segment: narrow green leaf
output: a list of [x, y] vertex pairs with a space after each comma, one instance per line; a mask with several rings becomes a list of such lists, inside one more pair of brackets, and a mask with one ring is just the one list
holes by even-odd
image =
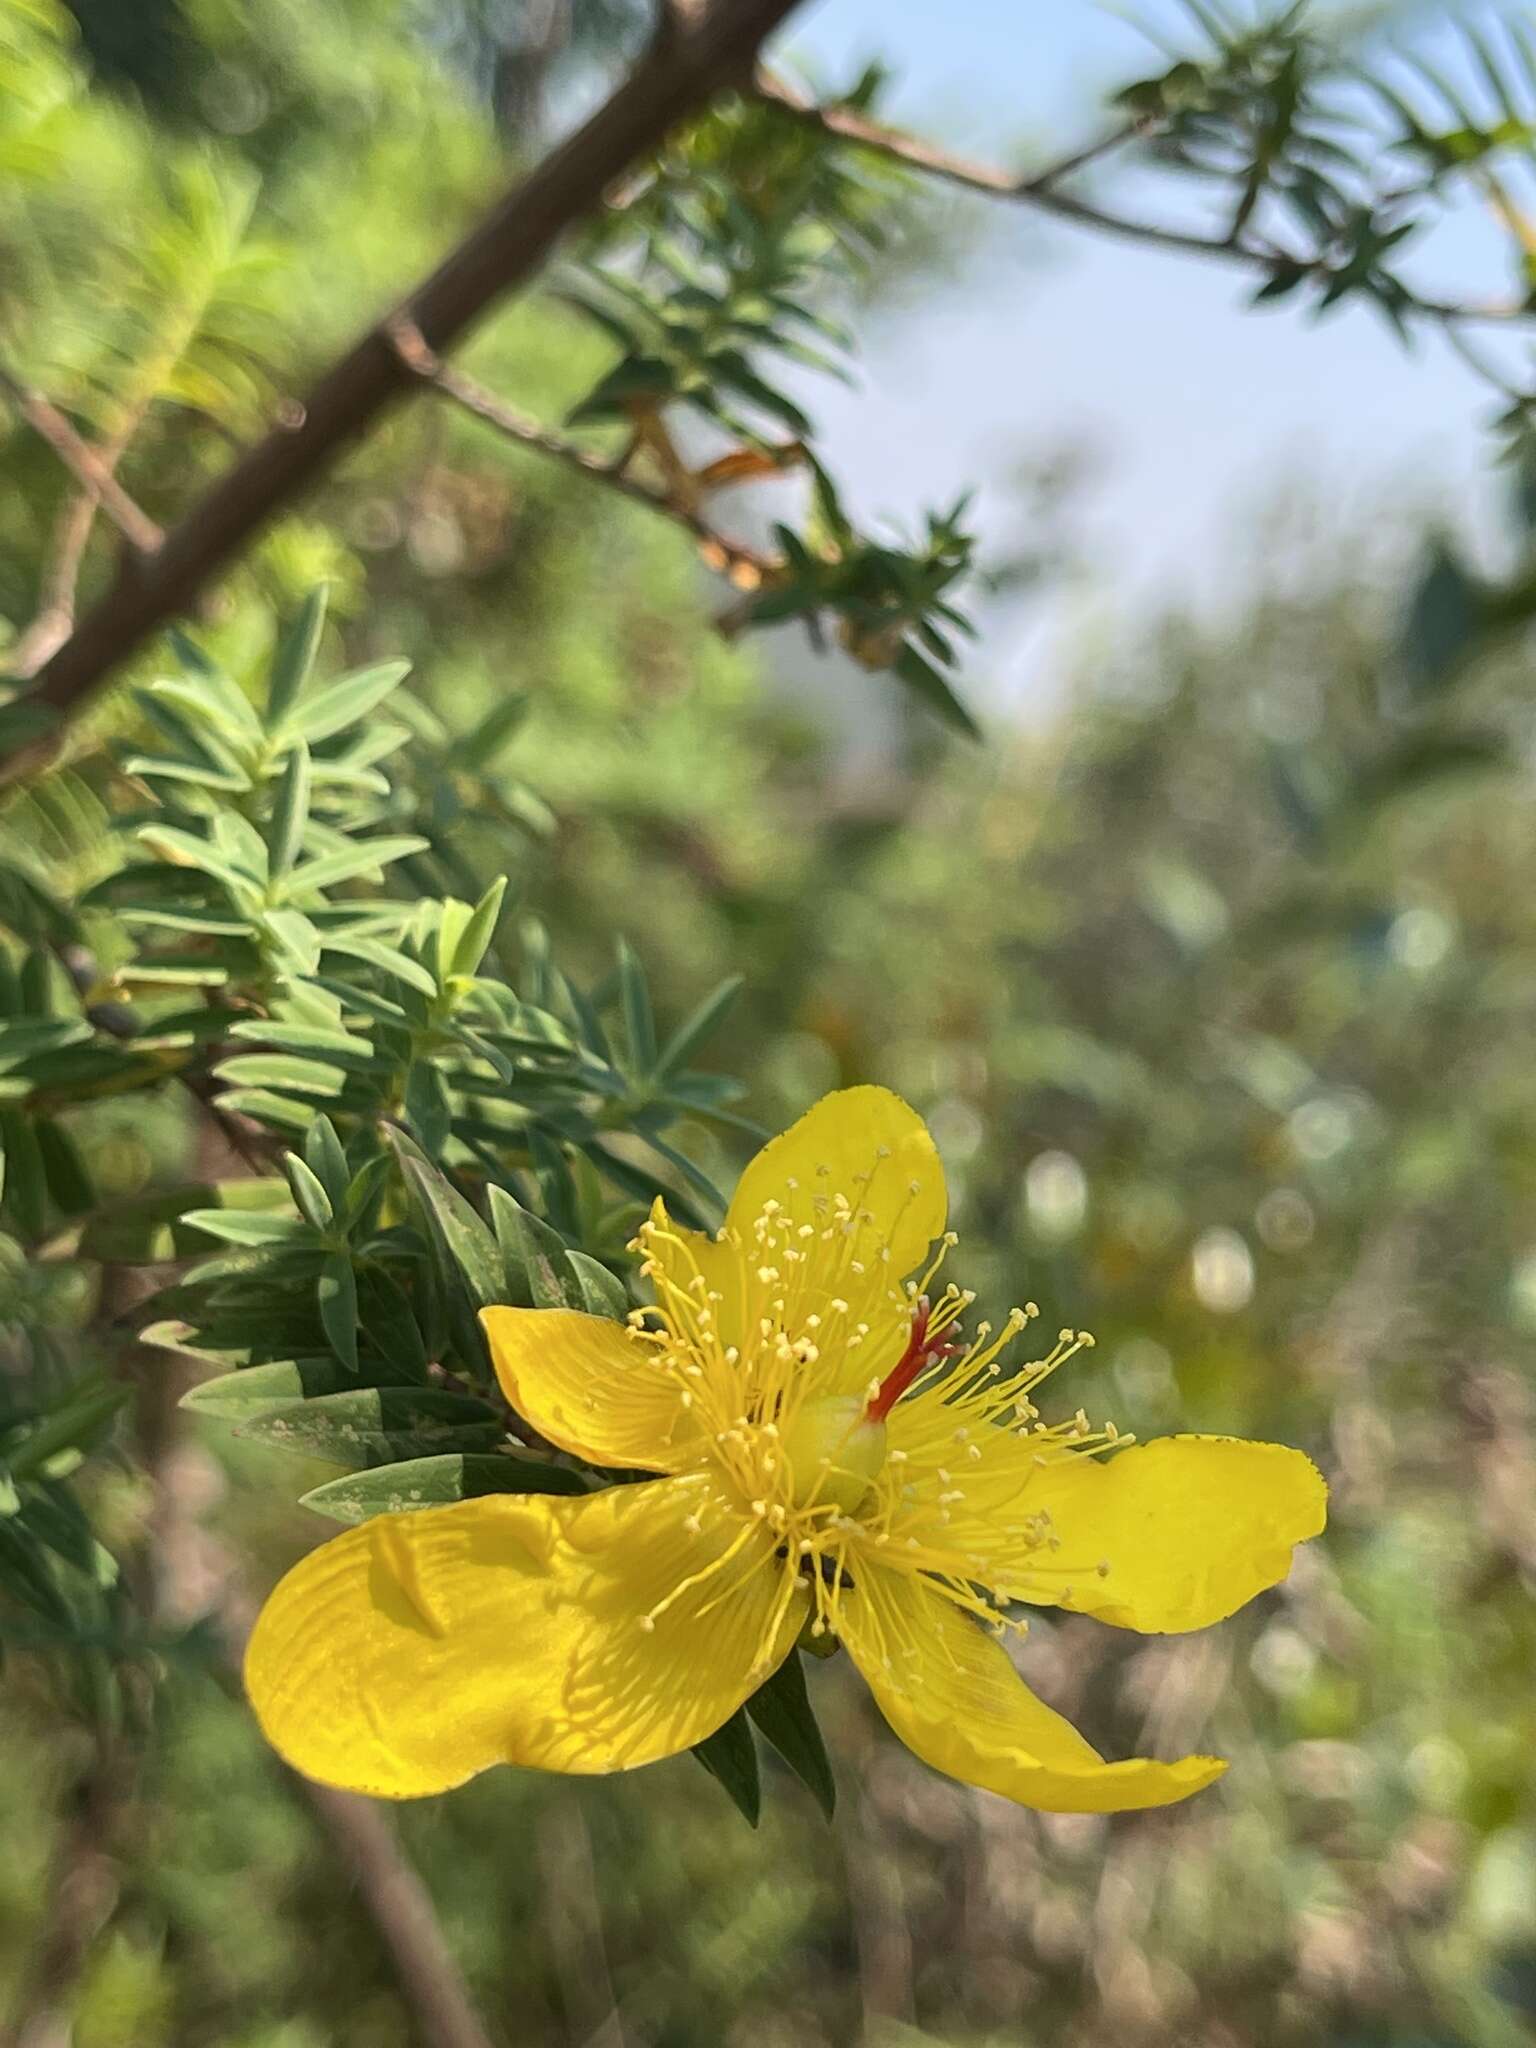
[[384, 1267], [371, 1263], [357, 1272], [360, 1332], [389, 1368], [387, 1376], [409, 1382], [425, 1382], [430, 1372], [430, 1359], [418, 1325], [415, 1304]]
[[751, 1725], [744, 1710], [740, 1709], [720, 1729], [693, 1748], [693, 1754], [709, 1773], [720, 1783], [750, 1826], [757, 1828], [761, 1810], [761, 1784], [758, 1757]]
[[234, 1039], [257, 1043], [271, 1049], [338, 1063], [359, 1072], [380, 1065], [380, 1056], [370, 1041], [337, 1027], [332, 1028], [277, 1020], [248, 1019], [233, 1025], [229, 1035]]
[[431, 999], [438, 995], [437, 983], [430, 973], [417, 962], [395, 949], [377, 940], [348, 933], [325, 933], [322, 938], [322, 950], [329, 955], [337, 953], [364, 961], [395, 977]]
[[216, 1073], [220, 1081], [234, 1088], [271, 1089], [334, 1100], [345, 1085], [346, 1075], [342, 1068], [295, 1055], [276, 1053], [238, 1054], [220, 1063]]
[[290, 751], [278, 789], [268, 833], [269, 873], [274, 880], [287, 875], [297, 859], [308, 818], [310, 775], [310, 755], [307, 747], [300, 741]]
[[56, 1209], [64, 1216], [78, 1217], [92, 1210], [96, 1204], [96, 1195], [80, 1155], [69, 1133], [52, 1118], [38, 1118], [34, 1127], [47, 1190]]
[[298, 700], [280, 727], [281, 734], [304, 738], [311, 746], [362, 720], [394, 689], [409, 671], [410, 662], [394, 660], [350, 673]]
[[350, 1252], [343, 1249], [327, 1254], [318, 1278], [317, 1291], [321, 1322], [332, 1348], [348, 1370], [354, 1373], [358, 1370], [358, 1307], [357, 1286]]
[[836, 1801], [836, 1788], [828, 1752], [808, 1696], [799, 1650], [791, 1650], [789, 1657], [748, 1702], [745, 1710], [762, 1734], [811, 1792], [828, 1821], [832, 1820]]
[[413, 1062], [408, 1072], [403, 1097], [404, 1109], [415, 1136], [429, 1155], [439, 1155], [446, 1144], [452, 1125], [452, 1107], [445, 1078], [439, 1067], [424, 1059]]
[[525, 1209], [503, 1188], [493, 1185], [489, 1191], [491, 1214], [505, 1270], [506, 1290], [502, 1296], [543, 1308], [587, 1309], [587, 1302], [579, 1281], [569, 1265], [564, 1240], [548, 1223]]
[[378, 880], [386, 867], [413, 854], [427, 850], [430, 842], [416, 835], [392, 835], [370, 840], [358, 839], [347, 846], [304, 862], [287, 877], [288, 894], [319, 893], [340, 883], [363, 876]]
[[352, 1526], [378, 1514], [407, 1512], [500, 1493], [579, 1495], [588, 1489], [577, 1472], [515, 1453], [503, 1455], [450, 1453], [403, 1461], [370, 1471], [350, 1474], [325, 1482], [300, 1497], [300, 1504]]
[[316, 1240], [312, 1225], [299, 1218], [254, 1212], [245, 1214], [211, 1208], [188, 1210], [180, 1219], [185, 1225], [223, 1242], [249, 1248], [310, 1248]]
[[507, 885], [507, 877], [503, 875], [496, 878], [481, 897], [458, 940], [451, 963], [451, 971], [457, 975], [471, 976], [477, 973], [494, 935]]
[[588, 1312], [623, 1322], [631, 1306], [628, 1294], [621, 1280], [595, 1258], [574, 1248], [566, 1248], [564, 1259], [574, 1274], [584, 1307]]
[[402, 1132], [392, 1131], [389, 1135], [426, 1221], [454, 1347], [463, 1362], [481, 1372], [489, 1372], [488, 1356], [476, 1311], [505, 1299], [501, 1257], [495, 1236], [469, 1203]]
[[329, 1116], [320, 1116], [316, 1118], [304, 1138], [304, 1155], [306, 1163], [324, 1189], [334, 1212], [348, 1202], [351, 1173], [345, 1153]]
[[298, 1402], [354, 1388], [355, 1382], [334, 1357], [285, 1360], [223, 1372], [197, 1384], [181, 1397], [180, 1407], [223, 1421], [240, 1422], [270, 1410], [283, 1410]]
[[656, 1062], [657, 1078], [671, 1075], [684, 1065], [698, 1046], [711, 1035], [734, 1003], [743, 985], [744, 976], [735, 975], [722, 982], [689, 1014], [667, 1041]]
[[237, 1432], [355, 1469], [450, 1451], [489, 1450], [505, 1436], [502, 1423], [491, 1407], [471, 1397], [431, 1388], [356, 1387], [248, 1415]]
[[33, 1121], [16, 1109], [0, 1110], [0, 1141], [6, 1160], [4, 1183], [5, 1199], [19, 1233], [26, 1238], [39, 1238], [45, 1229], [47, 1216], [47, 1188], [45, 1171]]
[[649, 1077], [656, 1062], [656, 1043], [653, 1011], [643, 969], [627, 940], [620, 939], [617, 950], [619, 986], [632, 1072], [638, 1078]]
[[269, 730], [280, 728], [309, 679], [318, 649], [327, 610], [328, 586], [320, 583], [308, 593], [297, 615], [279, 640], [271, 666], [266, 718]]
[[980, 739], [981, 730], [973, 716], [938, 669], [909, 643], [900, 650], [891, 666], [893, 673], [945, 723], [973, 740]]
[[293, 1194], [294, 1201], [302, 1217], [317, 1231], [323, 1233], [330, 1229], [334, 1220], [333, 1206], [324, 1186], [304, 1160], [296, 1154], [288, 1153], [283, 1160], [283, 1168]]

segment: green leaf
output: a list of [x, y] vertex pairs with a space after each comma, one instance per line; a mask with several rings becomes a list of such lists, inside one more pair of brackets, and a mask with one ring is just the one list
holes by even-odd
[[328, 1340], [343, 1364], [354, 1374], [358, 1369], [358, 1305], [357, 1286], [350, 1251], [341, 1249], [327, 1255], [318, 1278], [317, 1289], [320, 1318]]
[[312, 1102], [291, 1100], [266, 1089], [245, 1088], [227, 1090], [220, 1098], [221, 1109], [240, 1113], [298, 1135], [308, 1130], [315, 1110]]
[[296, 1205], [302, 1216], [317, 1232], [324, 1233], [330, 1230], [334, 1220], [333, 1205], [323, 1185], [304, 1160], [296, 1154], [290, 1153], [283, 1158], [283, 1167]]
[[505, 1271], [506, 1293], [502, 1294], [541, 1308], [585, 1309], [588, 1305], [579, 1281], [568, 1263], [565, 1242], [549, 1224], [525, 1209], [505, 1190], [494, 1185], [488, 1190], [492, 1217]]
[[322, 940], [323, 951], [328, 954], [337, 953], [364, 961], [395, 977], [429, 998], [435, 998], [439, 994], [436, 982], [430, 973], [417, 962], [397, 950], [371, 938], [345, 933], [339, 934], [325, 933]]
[[[269, 1411], [283, 1410], [296, 1403], [355, 1388], [355, 1382], [334, 1357], [284, 1360], [221, 1372], [189, 1389], [181, 1398], [179, 1406], [221, 1421], [239, 1423]], [[142, 1333], [146, 1342], [155, 1340], [148, 1331]]]
[[836, 1788], [827, 1749], [809, 1699], [799, 1650], [792, 1650], [783, 1664], [746, 1704], [745, 1711], [772, 1746], [809, 1789], [829, 1822], [833, 1818], [836, 1800]]
[[490, 1450], [505, 1434], [502, 1421], [488, 1405], [469, 1396], [434, 1388], [392, 1387], [357, 1387], [251, 1413], [239, 1424], [239, 1435], [258, 1438], [354, 1469], [449, 1451]]
[[269, 873], [274, 880], [287, 875], [297, 858], [308, 819], [310, 776], [310, 756], [308, 748], [300, 741], [290, 752], [278, 790], [268, 833]]
[[324, 1188], [333, 1210], [338, 1210], [347, 1203], [351, 1180], [351, 1173], [346, 1156], [329, 1116], [318, 1116], [304, 1137], [304, 1155], [307, 1165]]
[[39, 1238], [45, 1229], [47, 1216], [47, 1188], [45, 1171], [33, 1121], [14, 1109], [0, 1110], [0, 1146], [5, 1158], [4, 1191], [5, 1201], [21, 1235], [26, 1238]]
[[304, 738], [311, 746], [362, 720], [409, 673], [410, 663], [399, 659], [352, 672], [298, 701], [280, 727], [282, 736]]
[[185, 1211], [180, 1220], [184, 1225], [226, 1243], [251, 1248], [311, 1248], [315, 1242], [315, 1232], [309, 1223], [299, 1218], [258, 1212], [243, 1213], [210, 1208]]
[[503, 875], [494, 880], [477, 903], [454, 948], [450, 971], [459, 976], [472, 976], [477, 973], [494, 935], [507, 885], [507, 877]]
[[657, 1078], [669, 1076], [683, 1066], [697, 1047], [712, 1034], [735, 1001], [743, 985], [744, 976], [735, 975], [722, 982], [693, 1010], [666, 1042], [656, 1062]]
[[371, 840], [357, 839], [345, 847], [304, 862], [287, 877], [286, 892], [289, 896], [321, 892], [342, 882], [363, 876], [378, 880], [386, 867], [413, 854], [427, 850], [430, 842], [416, 835], [391, 835]]
[[331, 1100], [337, 1096], [345, 1085], [346, 1075], [343, 1069], [319, 1061], [288, 1054], [238, 1054], [220, 1063], [217, 1072], [219, 1080], [235, 1088], [272, 1089]]
[[271, 1049], [338, 1063], [356, 1071], [375, 1069], [381, 1064], [380, 1057], [370, 1041], [341, 1029], [276, 1020], [246, 1019], [231, 1027], [230, 1036], [238, 1040], [258, 1043]]
[[426, 1222], [449, 1321], [449, 1334], [460, 1359], [480, 1372], [488, 1372], [490, 1364], [476, 1310], [505, 1299], [502, 1260], [495, 1236], [470, 1204], [401, 1131], [391, 1131], [389, 1135]]
[[51, 1118], [39, 1118], [35, 1124], [35, 1134], [48, 1192], [56, 1209], [64, 1216], [76, 1217], [91, 1211], [96, 1203], [96, 1195], [79, 1153], [67, 1131]]
[[911, 645], [903, 646], [891, 664], [893, 673], [945, 723], [974, 741], [981, 738], [981, 728], [940, 671]]
[[352, 1526], [378, 1514], [407, 1512], [495, 1494], [579, 1495], [588, 1489], [577, 1472], [515, 1453], [507, 1454], [444, 1454], [409, 1460], [327, 1481], [300, 1497], [300, 1504]]
[[430, 1362], [411, 1299], [383, 1267], [372, 1263], [358, 1271], [358, 1311], [362, 1333], [385, 1362], [391, 1375], [408, 1382], [424, 1382], [429, 1376]]
[[446, 1081], [441, 1070], [425, 1059], [414, 1061], [408, 1072], [403, 1097], [404, 1110], [416, 1137], [426, 1152], [435, 1155], [441, 1153], [451, 1131], [452, 1109]]
[[620, 993], [632, 1073], [638, 1078], [649, 1076], [656, 1062], [656, 1043], [653, 1011], [643, 970], [628, 941], [620, 939], [618, 946], [618, 970]]
[[582, 1305], [588, 1312], [621, 1321], [627, 1317], [631, 1303], [622, 1281], [596, 1259], [574, 1248], [566, 1248], [565, 1260], [575, 1277], [582, 1299]]
[[281, 727], [310, 676], [318, 649], [327, 610], [328, 586], [320, 583], [308, 593], [299, 612], [278, 643], [271, 666], [266, 721], [270, 729]]
[[757, 1828], [761, 1809], [761, 1781], [755, 1740], [745, 1710], [739, 1710], [716, 1732], [694, 1747], [692, 1753], [726, 1791], [750, 1826]]

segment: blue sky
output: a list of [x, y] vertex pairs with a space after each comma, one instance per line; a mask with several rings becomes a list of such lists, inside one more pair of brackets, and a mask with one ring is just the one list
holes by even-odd
[[[1385, 501], [1408, 502], [1462, 527], [1488, 527], [1498, 488], [1482, 427], [1494, 409], [1487, 392], [1435, 336], [1407, 354], [1369, 310], [1345, 310], [1317, 325], [1286, 308], [1250, 312], [1244, 279], [1219, 264], [1100, 241], [998, 206], [989, 213], [983, 259], [897, 316], [867, 328], [862, 387], [854, 396], [818, 391], [816, 410], [862, 514], [902, 514], [979, 481], [981, 526], [1001, 529], [1012, 467], [1063, 445], [1083, 445], [1095, 464], [1081, 519], [1100, 588], [1130, 608], [1148, 587], [1214, 604], [1251, 573], [1256, 515], [1283, 485], [1315, 498], [1320, 525], [1364, 526]], [[802, 13], [784, 46], [835, 79], [876, 53], [900, 75], [895, 107], [909, 125], [1003, 160], [1074, 143], [1097, 131], [1105, 89], [1165, 67], [1142, 36], [1096, 0], [822, 0]], [[1491, 298], [1508, 289], [1499, 237], [1469, 206], [1427, 243], [1415, 274], [1448, 289], [1469, 285]], [[988, 651], [997, 672], [988, 694], [1014, 699], [1036, 688], [1037, 634], [1021, 634], [1017, 662], [992, 632]], [[1151, 214], [1183, 202], [1183, 192], [1135, 170], [1104, 190]], [[1167, 24], [1181, 19], [1173, 0], [1143, 0]]]

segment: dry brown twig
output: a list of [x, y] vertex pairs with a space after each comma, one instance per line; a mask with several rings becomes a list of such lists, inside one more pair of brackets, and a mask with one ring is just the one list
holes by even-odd
[[[779, 566], [777, 559], [723, 533], [677, 492], [660, 489], [635, 476], [628, 466], [643, 442], [634, 435], [617, 461], [611, 462], [541, 424], [438, 357], [411, 323], [397, 316], [388, 327], [392, 343], [413, 374], [439, 396], [487, 424], [509, 440], [578, 472], [586, 479], [652, 511], [689, 531], [699, 543], [702, 557], [710, 567], [729, 576], [739, 587], [754, 589]], [[780, 466], [787, 467], [792, 458], [787, 454]], [[689, 480], [709, 485], [708, 477]]]
[[[1111, 211], [1087, 199], [1058, 189], [1064, 180], [1145, 131], [1145, 123], [1129, 122], [1035, 173], [1018, 173], [954, 152], [871, 119], [844, 105], [817, 103], [760, 66], [752, 84], [756, 97], [795, 119], [963, 190], [1012, 201], [1072, 224], [1123, 240], [1237, 266], [1270, 277], [1278, 267], [1292, 268], [1324, 285], [1336, 274], [1326, 258], [1308, 260], [1270, 242], [1187, 231]], [[1454, 333], [1473, 324], [1531, 324], [1536, 312], [1527, 301], [1453, 301], [1408, 291], [1402, 310]]]

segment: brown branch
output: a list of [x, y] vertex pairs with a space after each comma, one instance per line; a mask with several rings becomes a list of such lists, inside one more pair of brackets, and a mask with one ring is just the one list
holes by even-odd
[[[754, 78], [754, 95], [804, 123], [959, 188], [1019, 203], [1073, 224], [1131, 242], [1228, 263], [1271, 276], [1281, 266], [1325, 284], [1339, 275], [1326, 258], [1307, 258], [1275, 245], [1187, 231], [1108, 211], [1080, 197], [1056, 189], [1061, 180], [1140, 132], [1135, 124], [1115, 131], [1034, 174], [1017, 174], [959, 154], [870, 119], [847, 106], [816, 103], [761, 68]], [[1407, 291], [1402, 310], [1447, 327], [1468, 323], [1519, 323], [1536, 319], [1536, 308], [1518, 301], [1466, 302], [1442, 300]]]
[[358, 1796], [291, 1774], [292, 1781], [315, 1815], [357, 1885], [358, 1894], [386, 1948], [406, 2002], [416, 2019], [423, 2048], [493, 2048], [475, 2011], [424, 1884], [403, 1853], [392, 1821], [378, 1806]]
[[0, 362], [0, 389], [9, 395], [21, 417], [48, 446], [86, 494], [101, 505], [130, 546], [149, 554], [158, 548], [164, 537], [162, 529], [148, 517], [116, 480], [111, 466], [79, 435], [66, 416], [45, 397], [27, 385]]
[[779, 567], [777, 559], [721, 533], [703, 514], [668, 491], [660, 490], [629, 473], [625, 464], [640, 443], [636, 439], [618, 463], [609, 462], [526, 415], [437, 356], [410, 322], [398, 317], [390, 325], [391, 341], [410, 370], [440, 395], [518, 444], [553, 460], [684, 528], [695, 537], [709, 566], [750, 582], [753, 588]]
[[[393, 318], [409, 321], [433, 351], [443, 351], [501, 296], [527, 279], [574, 223], [600, 206], [613, 183], [720, 90], [748, 80], [762, 40], [793, 11], [799, 0], [716, 0], [686, 32], [673, 34], [634, 70], [582, 128], [551, 152], [407, 298]], [[168, 534], [154, 557], [125, 562], [113, 587], [42, 670], [32, 700], [65, 718], [87, 701], [111, 671], [157, 629], [179, 615], [238, 551], [323, 475], [338, 454], [416, 381], [391, 340], [391, 319], [372, 327], [286, 420], [265, 437]], [[8, 780], [38, 759], [39, 747], [18, 750], [0, 765], [0, 776]]]

